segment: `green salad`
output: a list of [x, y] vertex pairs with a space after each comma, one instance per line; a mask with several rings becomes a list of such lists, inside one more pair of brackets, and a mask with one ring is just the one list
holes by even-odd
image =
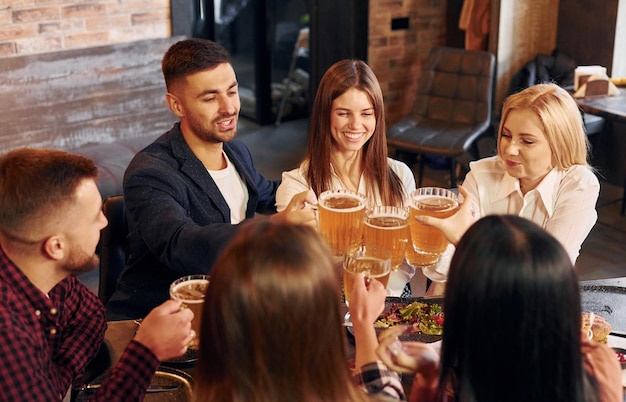
[[417, 324], [417, 328], [424, 334], [431, 335], [442, 335], [444, 319], [443, 310], [440, 305], [435, 303], [431, 304], [416, 301], [407, 305], [401, 304], [392, 304], [389, 310], [383, 313], [376, 322], [375, 326], [381, 328], [387, 328], [399, 324]]

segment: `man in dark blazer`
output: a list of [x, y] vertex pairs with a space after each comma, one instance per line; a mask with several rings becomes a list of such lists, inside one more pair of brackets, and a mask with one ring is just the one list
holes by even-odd
[[296, 195], [285, 212], [275, 213], [275, 193], [280, 181], [269, 181], [255, 169], [249, 149], [235, 137], [240, 104], [237, 80], [227, 51], [215, 42], [195, 38], [181, 41], [173, 45], [164, 55], [162, 67], [167, 89], [166, 100], [171, 111], [181, 119], [173, 128], [137, 154], [127, 168], [124, 178], [124, 194], [129, 231], [130, 247], [127, 266], [120, 278], [117, 289], [107, 304], [108, 319], [132, 319], [141, 317], [169, 297], [169, 285], [176, 279], [188, 274], [209, 273], [218, 254], [238, 230], [238, 223], [257, 214], [274, 214], [271, 219], [282, 219], [297, 223], [315, 225], [315, 214], [310, 205], [317, 202], [312, 191]]

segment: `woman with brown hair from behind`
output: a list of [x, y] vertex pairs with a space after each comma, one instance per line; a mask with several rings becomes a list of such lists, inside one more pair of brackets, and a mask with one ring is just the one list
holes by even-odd
[[378, 395], [368, 396], [353, 379], [347, 361], [345, 330], [341, 325], [342, 318], [340, 280], [329, 250], [314, 228], [257, 218], [246, 223], [218, 259], [212, 272], [203, 310], [200, 338], [200, 353], [197, 368], [195, 398], [196, 402], [249, 401], [341, 401], [404, 400], [404, 393], [398, 375], [389, 371], [377, 359], [375, 351], [378, 344], [373, 323], [382, 310], [372, 306], [384, 305], [385, 289], [377, 280], [366, 286], [363, 276], [356, 280], [353, 297], [363, 302], [357, 304], [358, 310], [351, 311], [356, 341], [356, 366], [374, 375], [371, 382], [362, 384], [366, 391]]

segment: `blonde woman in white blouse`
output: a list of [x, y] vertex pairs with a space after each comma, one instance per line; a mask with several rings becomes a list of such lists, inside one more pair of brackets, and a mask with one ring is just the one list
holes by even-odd
[[497, 142], [497, 155], [470, 163], [470, 171], [459, 190], [465, 200], [457, 214], [447, 219], [424, 218], [423, 222], [440, 228], [452, 243], [456, 244], [471, 224], [483, 216], [494, 214], [513, 214], [529, 219], [548, 231], [564, 246], [574, 264], [578, 256], [581, 246], [597, 220], [596, 204], [599, 193], [599, 182], [588, 162], [589, 143], [584, 129], [580, 111], [570, 94], [555, 84], [538, 84], [508, 97], [504, 104]]

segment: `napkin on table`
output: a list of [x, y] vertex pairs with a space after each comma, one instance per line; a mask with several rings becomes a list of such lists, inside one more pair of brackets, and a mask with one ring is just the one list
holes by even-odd
[[594, 74], [589, 77], [586, 82], [577, 89], [574, 95], [575, 98], [579, 98], [591, 96], [597, 96], [606, 95], [610, 96], [619, 95], [619, 91], [613, 82], [608, 77], [606, 74]]

